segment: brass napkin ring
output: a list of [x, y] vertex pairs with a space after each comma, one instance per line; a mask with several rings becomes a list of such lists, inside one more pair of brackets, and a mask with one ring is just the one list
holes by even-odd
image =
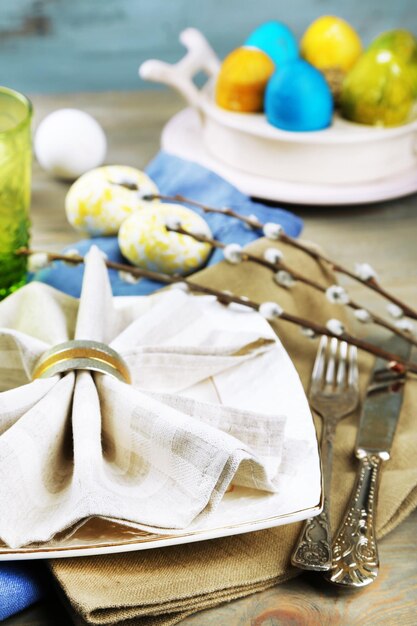
[[72, 370], [90, 370], [111, 375], [124, 382], [129, 383], [131, 382], [130, 372], [126, 364], [120, 355], [106, 344], [98, 342], [85, 340], [73, 340], [56, 345], [44, 353], [36, 364], [32, 377], [32, 379], [49, 377]]

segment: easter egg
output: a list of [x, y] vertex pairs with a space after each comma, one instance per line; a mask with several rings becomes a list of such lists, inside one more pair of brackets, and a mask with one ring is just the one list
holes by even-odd
[[301, 40], [301, 54], [307, 61], [320, 70], [325, 70], [331, 68], [337, 68], [345, 73], [350, 70], [359, 58], [362, 52], [362, 46], [360, 38], [356, 31], [343, 19], [333, 16], [322, 16], [316, 20], [308, 27]]
[[417, 96], [417, 38], [409, 31], [402, 29], [398, 29], [384, 32], [377, 36], [372, 42], [367, 50], [389, 50], [408, 64], [413, 83], [413, 91], [415, 96]]
[[36, 131], [34, 141], [34, 150], [38, 161], [41, 167], [54, 177], [69, 180], [74, 180], [84, 173], [102, 164], [105, 158], [107, 146], [104, 131], [97, 121], [90, 115], [83, 111], [75, 109], [59, 109], [46, 116], [42, 121]]
[[263, 102], [266, 85], [275, 68], [274, 63], [267, 54], [258, 49], [241, 47], [236, 49], [226, 57], [221, 66], [217, 80], [215, 95], [216, 102], [221, 108], [237, 112], [259, 112], [263, 110]]
[[325, 79], [321, 73], [306, 61], [299, 60], [288, 64], [275, 73], [268, 83], [265, 96], [265, 111], [268, 122], [281, 129], [289, 131], [313, 131], [325, 128], [331, 124], [333, 108], [333, 99], [329, 88]]
[[105, 166], [91, 170], [84, 174], [70, 187], [65, 200], [65, 208], [68, 221], [75, 229], [92, 236], [109, 235], [114, 235], [118, 233], [121, 223], [134, 212], [157, 203], [144, 200], [144, 196], [158, 193], [158, 189], [151, 179], [143, 172], [132, 167], [124, 166]]
[[332, 94], [335, 102], [338, 105], [340, 98], [346, 73], [338, 68], [325, 68], [327, 69], [320, 70], [324, 76]]
[[413, 83], [408, 66], [403, 60], [388, 50], [373, 49], [364, 54], [345, 79], [343, 86], [340, 103], [341, 113], [347, 119], [359, 123], [371, 125], [392, 126], [402, 124], [408, 120], [413, 106]]
[[259, 49], [266, 53], [273, 61], [278, 69], [287, 62], [297, 59], [299, 55], [298, 50], [298, 43], [290, 29], [285, 24], [275, 21], [269, 21], [261, 25], [251, 33], [245, 42], [244, 46], [251, 46]]
[[196, 240], [189, 236], [167, 230], [166, 226], [172, 222], [178, 221], [185, 230], [211, 237], [211, 232], [205, 220], [192, 210], [173, 204], [161, 203], [151, 208], [134, 214], [123, 222], [119, 231], [118, 240], [122, 254], [134, 265], [142, 268], [165, 273], [172, 275], [177, 273], [186, 275], [200, 268], [206, 261], [211, 251], [211, 246]]

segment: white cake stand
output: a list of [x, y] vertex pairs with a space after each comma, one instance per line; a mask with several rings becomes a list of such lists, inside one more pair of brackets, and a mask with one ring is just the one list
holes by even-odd
[[247, 173], [234, 168], [219, 160], [208, 152], [203, 140], [201, 119], [197, 111], [190, 107], [179, 112], [167, 123], [162, 132], [161, 143], [162, 149], [176, 156], [193, 161], [210, 169], [232, 184], [245, 194], [264, 199], [306, 205], [346, 205], [372, 203], [405, 196], [417, 192], [417, 168], [412, 168], [394, 176], [366, 183], [345, 185], [341, 184], [331, 185], [292, 183]]

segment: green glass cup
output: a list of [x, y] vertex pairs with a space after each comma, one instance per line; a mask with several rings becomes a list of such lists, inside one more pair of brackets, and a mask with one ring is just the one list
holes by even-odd
[[31, 163], [32, 159], [31, 132], [32, 104], [26, 97], [16, 91], [0, 86], [0, 300], [26, 283], [27, 269], [27, 261], [25, 257], [16, 255], [17, 248], [28, 247], [30, 223], [29, 216], [31, 181]]

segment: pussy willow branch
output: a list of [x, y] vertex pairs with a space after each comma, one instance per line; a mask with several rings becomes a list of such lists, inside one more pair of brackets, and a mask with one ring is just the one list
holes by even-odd
[[[273, 263], [250, 253], [242, 249], [242, 260], [251, 261], [267, 268], [275, 272], [279, 270], [286, 270], [296, 280], [324, 294], [326, 293], [327, 288], [315, 281], [305, 276], [297, 270], [295, 270], [281, 260], [276, 263]], [[417, 346], [417, 339], [396, 327], [368, 309], [351, 300], [345, 305], [354, 310], [364, 309], [371, 317], [373, 323], [384, 328]], [[200, 234], [190, 232], [181, 227], [175, 228], [167, 226], [168, 231], [177, 233], [189, 236], [198, 241], [212, 246], [219, 249], [225, 249], [227, 244]]]
[[[185, 283], [191, 291], [212, 295], [223, 304], [235, 303], [259, 311], [260, 303], [222, 291], [204, 286], [180, 275], [169, 275], [116, 262], [105, 260], [106, 266], [110, 269], [127, 272], [136, 277], [145, 278], [166, 284]], [[386, 360], [400, 365], [408, 372], [417, 374], [417, 364], [368, 342], [355, 337], [345, 332], [337, 337], [358, 348]], [[308, 328], [318, 335], [325, 335], [329, 337], [335, 337], [336, 335], [327, 329], [327, 327], [310, 320], [285, 312], [277, 319], [289, 322], [303, 328]], [[28, 256], [39, 253], [46, 254], [49, 261], [62, 261], [76, 265], [84, 263], [84, 257], [80, 256], [55, 253], [39, 250], [33, 250], [26, 248], [22, 248], [16, 251], [17, 255]]]
[[180, 194], [171, 195], [157, 194], [150, 194], [144, 197], [145, 200], [153, 200], [157, 199], [169, 202], [171, 201], [190, 205], [201, 209], [206, 213], [214, 213], [221, 214], [236, 218], [252, 228], [257, 229], [263, 229], [264, 224], [257, 219], [245, 216], [227, 207], [221, 208], [212, 207], [186, 197]]
[[[362, 279], [349, 269], [332, 260], [324, 254], [312, 248], [284, 233], [281, 233], [280, 240], [302, 251], [316, 260], [323, 261], [330, 265], [333, 270], [337, 272], [345, 275], [376, 292], [387, 300], [399, 306], [409, 318], [417, 319], [417, 311], [401, 300], [383, 288], [375, 278], [367, 280]], [[261, 230], [264, 225], [260, 220], [242, 215], [235, 211], [229, 208], [218, 208], [209, 206], [197, 201], [188, 198], [180, 194], [173, 195], [155, 194], [144, 197], [149, 200], [157, 199], [182, 203], [197, 207], [207, 213], [216, 213], [226, 215], [237, 219], [254, 229]]]

